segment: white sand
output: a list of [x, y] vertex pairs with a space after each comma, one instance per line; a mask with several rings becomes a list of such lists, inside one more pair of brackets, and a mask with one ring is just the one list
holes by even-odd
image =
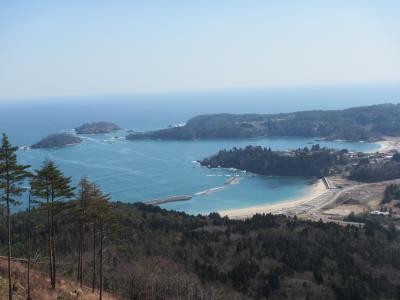
[[376, 143], [380, 144], [381, 148], [380, 147], [379, 152], [386, 152], [394, 150], [400, 150], [400, 138], [396, 137], [385, 137], [385, 140], [379, 141]]
[[253, 216], [255, 214], [269, 213], [283, 209], [290, 208], [300, 205], [317, 197], [322, 194], [326, 191], [326, 187], [322, 180], [319, 180], [311, 186], [305, 195], [299, 197], [294, 199], [290, 199], [284, 202], [266, 205], [250, 207], [238, 209], [234, 209], [219, 211], [220, 216], [227, 216], [230, 218], [245, 218]]

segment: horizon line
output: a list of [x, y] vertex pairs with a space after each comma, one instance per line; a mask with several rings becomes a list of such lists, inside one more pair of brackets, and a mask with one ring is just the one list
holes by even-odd
[[147, 96], [183, 94], [198, 94], [235, 92], [256, 91], [278, 90], [283, 89], [292, 89], [322, 88], [345, 87], [379, 86], [380, 85], [400, 85], [400, 80], [393, 80], [391, 81], [373, 81], [363, 82], [343, 83], [309, 84], [288, 85], [266, 86], [237, 87], [202, 89], [174, 90], [157, 91], [113, 92], [101, 94], [95, 93], [73, 94], [59, 95], [27, 96], [21, 96], [6, 98], [0, 98], [0, 102], [23, 101], [32, 101], [39, 100], [43, 101], [50, 100], [61, 100], [82, 98], [111, 97], [115, 96], [119, 97], [140, 96]]

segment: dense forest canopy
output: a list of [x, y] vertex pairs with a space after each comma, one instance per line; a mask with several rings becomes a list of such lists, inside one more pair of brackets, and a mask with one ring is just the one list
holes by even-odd
[[313, 145], [311, 149], [306, 148], [293, 151], [273, 151], [269, 148], [263, 148], [259, 146], [248, 146], [242, 149], [233, 148], [232, 150], [222, 150], [217, 154], [201, 161], [201, 165], [213, 168], [218, 167], [239, 169], [262, 175], [295, 176], [314, 176], [319, 177], [328, 175], [339, 167], [347, 164], [349, 159], [346, 155], [347, 150], [343, 150], [339, 151], [330, 149], [322, 148], [318, 145]]
[[383, 198], [381, 202], [381, 204], [384, 204], [389, 203], [393, 200], [400, 200], [400, 185], [396, 184], [389, 184], [385, 189]]
[[330, 139], [340, 139], [354, 141], [375, 141], [385, 136], [400, 136], [400, 104], [384, 104], [339, 110], [323, 111], [319, 110], [289, 113], [275, 114], [224, 114], [202, 115], [190, 119], [185, 126], [171, 128], [150, 132], [129, 134], [126, 139], [174, 139], [179, 140], [225, 138], [250, 138], [268, 136], [320, 137]]
[[230, 150], [221, 150], [217, 154], [199, 161], [201, 165], [211, 168], [233, 168], [261, 175], [292, 176], [310, 176], [321, 177], [339, 173], [351, 180], [363, 182], [378, 182], [400, 178], [400, 165], [399, 154], [395, 153], [391, 159], [383, 158], [378, 153], [376, 158], [369, 158], [367, 154], [360, 153], [356, 155], [350, 154], [346, 149], [338, 150], [322, 148], [317, 144], [310, 149], [307, 148], [287, 151], [273, 151], [269, 148], [265, 148], [258, 146], [248, 146], [245, 148], [234, 148]]
[[[367, 223], [364, 228], [353, 226], [344, 227], [334, 224], [304, 221], [282, 216], [258, 215], [245, 221], [231, 220], [212, 213], [209, 217], [187, 215], [141, 204], [112, 203], [111, 210], [117, 215], [121, 229], [113, 239], [105, 239], [104, 262], [104, 288], [127, 299], [178, 299], [361, 299], [397, 299], [400, 295], [400, 242], [398, 232], [391, 227], [387, 229], [373, 222]], [[74, 214], [64, 212], [59, 216], [57, 253], [61, 262], [59, 269], [64, 275], [75, 276], [77, 268], [79, 221]], [[32, 235], [33, 249], [37, 249], [38, 257], [46, 257], [45, 210], [35, 209], [32, 214]], [[12, 217], [14, 255], [20, 257], [26, 256], [26, 212], [20, 212]], [[89, 242], [84, 254], [84, 282], [90, 282], [91, 259]], [[0, 226], [0, 254], [4, 253], [4, 228]], [[88, 235], [91, 228], [86, 228]]]
[[391, 160], [375, 162], [367, 159], [361, 160], [359, 164], [351, 169], [349, 179], [354, 180], [365, 182], [376, 182], [400, 178], [400, 162], [398, 159], [398, 154], [395, 154]]

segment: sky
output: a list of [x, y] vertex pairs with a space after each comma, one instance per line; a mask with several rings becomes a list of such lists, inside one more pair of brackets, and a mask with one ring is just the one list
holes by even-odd
[[337, 0], [333, 1], [245, 0], [213, 0], [191, 1], [166, 0], [126, 1], [119, 0], [107, 1], [75, 1], [26, 1], [0, 0], [0, 99], [31, 98], [55, 96], [173, 92], [178, 91], [202, 91], [223, 89], [346, 84], [377, 82], [400, 82], [400, 1]]

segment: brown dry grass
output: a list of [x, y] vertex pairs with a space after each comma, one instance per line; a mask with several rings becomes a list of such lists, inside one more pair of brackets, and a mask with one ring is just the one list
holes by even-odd
[[[33, 300], [48, 300], [63, 299], [68, 300], [72, 299], [87, 300], [95, 300], [100, 298], [98, 292], [92, 293], [90, 288], [86, 287], [80, 288], [79, 283], [66, 278], [57, 278], [57, 286], [55, 290], [50, 289], [50, 281], [46, 274], [32, 269], [31, 276], [31, 294]], [[12, 270], [14, 293], [14, 299], [26, 299], [27, 295], [27, 282], [26, 284], [27, 270], [25, 264], [13, 261], [12, 264]], [[5, 278], [7, 273], [7, 263], [4, 259], [0, 259], [0, 299], [7, 299], [8, 293], [8, 280]], [[106, 293], [103, 293], [103, 300], [113, 300], [117, 298]]]

